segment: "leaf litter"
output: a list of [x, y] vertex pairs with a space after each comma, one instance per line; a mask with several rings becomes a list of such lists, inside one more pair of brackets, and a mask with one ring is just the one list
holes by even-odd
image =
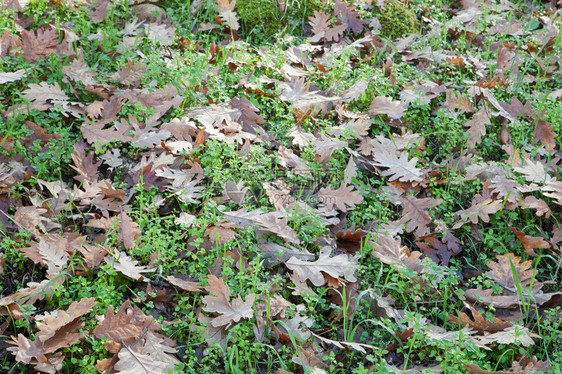
[[[202, 350], [194, 360], [186, 355], [186, 326], [209, 351], [218, 344], [224, 352], [240, 338], [285, 349], [291, 359], [260, 367], [259, 372], [326, 372], [329, 356], [351, 372], [353, 365], [391, 372], [430, 372], [511, 373], [553, 370], [541, 342], [540, 323], [562, 306], [559, 211], [561, 203], [559, 120], [545, 106], [561, 105], [556, 83], [560, 81], [560, 2], [527, 14], [509, 1], [493, 4], [462, 1], [442, 11], [415, 1], [405, 5], [420, 14], [423, 34], [385, 41], [372, 10], [396, 7], [395, 2], [339, 2], [310, 13], [300, 39], [288, 37], [274, 49], [247, 43], [235, 1], [213, 1], [215, 18], [188, 31], [158, 7], [158, 16], [143, 14], [135, 0], [134, 18], [115, 24], [122, 39], [117, 45], [106, 44], [103, 26], [117, 15], [117, 2], [106, 0], [95, 3], [44, 2], [49, 9], [86, 14], [97, 29], [83, 36], [68, 23], [43, 22], [40, 26], [24, 15], [31, 3], [16, 1], [3, 3], [17, 26], [0, 37], [0, 56], [22, 64], [0, 73], [0, 85], [9, 95], [2, 107], [3, 121], [23, 120], [26, 135], [0, 132], [0, 222], [3, 240], [11, 240], [33, 275], [22, 276], [21, 260], [3, 248], [0, 267], [6, 278], [0, 300], [1, 342], [11, 354], [1, 360], [52, 374], [70, 365], [70, 347], [97, 339], [106, 352], [95, 361], [95, 369], [105, 373], [163, 373], [182, 366], [202, 367]], [[74, 131], [65, 172], [47, 181], [31, 155], [62, 139], [41, 117], [49, 114]], [[447, 343], [472, 344], [473, 349], [497, 353], [509, 346], [522, 348], [500, 364], [503, 371], [492, 371], [492, 353], [477, 363], [464, 357], [457, 368], [440, 365], [446, 353], [427, 358], [422, 349]], [[76, 279], [85, 282], [98, 275], [126, 284], [129, 291], [116, 300], [90, 296], [59, 301], [62, 290]], [[185, 56], [201, 59], [198, 73], [175, 78], [183, 84], [144, 79], [152, 70], [138, 45], [150, 43], [167, 70], [188, 64]], [[196, 264], [174, 272], [159, 259], [168, 248], [152, 248], [154, 229], [143, 217], [153, 214], [163, 231], [181, 232], [182, 243], [168, 260]], [[448, 141], [416, 122], [418, 111], [436, 123], [440, 115], [459, 125], [448, 135], [464, 142], [441, 153]], [[374, 268], [410, 283], [400, 292], [372, 289]], [[364, 64], [381, 72], [345, 83], [332, 74], [343, 63], [353, 70]], [[456, 309], [444, 309], [430, 320], [417, 306], [452, 297]], [[464, 266], [475, 244], [486, 251], [488, 261], [474, 273]], [[254, 165], [262, 175], [251, 177], [237, 172], [259, 152], [272, 157]], [[105, 59], [121, 61], [108, 70], [99, 69], [89, 55], [88, 44]], [[353, 323], [357, 313], [374, 316], [383, 333]], [[49, 58], [63, 64], [58, 79], [37, 68]], [[285, 111], [290, 122], [284, 132], [276, 128], [272, 103]], [[231, 80], [229, 94], [208, 95], [222, 74]], [[491, 245], [490, 232], [503, 226], [511, 242]], [[212, 148], [234, 149], [234, 158], [211, 156], [215, 163], [204, 160]], [[447, 37], [443, 45], [420, 42], [420, 38], [436, 38], [441, 30]], [[456, 200], [438, 186], [465, 190]], [[438, 285], [450, 277], [459, 277], [449, 291]], [[177, 312], [185, 302], [194, 310], [190, 317]], [[202, 11], [199, 2], [191, 3], [192, 16]], [[403, 69], [413, 69], [415, 78], [402, 78]], [[380, 216], [366, 215], [371, 206], [378, 206]], [[519, 95], [522, 84], [532, 89], [529, 95]], [[551, 259], [550, 279], [543, 258]], [[207, 255], [206, 267], [195, 261]], [[227, 177], [216, 184], [222, 171]]]

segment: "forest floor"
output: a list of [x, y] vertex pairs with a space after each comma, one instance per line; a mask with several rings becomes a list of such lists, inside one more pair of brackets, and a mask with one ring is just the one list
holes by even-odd
[[[9, 0], [0, 3], [0, 371], [12, 373], [317, 373], [501, 373], [562, 372], [562, 174], [562, 69], [562, 2], [385, 0], [347, 2], [246, 0], [140, 2], [136, 1]], [[253, 24], [248, 11], [276, 14], [280, 26], [265, 18]]]

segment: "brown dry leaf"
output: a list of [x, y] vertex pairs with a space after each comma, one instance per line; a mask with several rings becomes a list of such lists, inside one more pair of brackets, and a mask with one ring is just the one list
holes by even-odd
[[407, 246], [401, 246], [401, 242], [399, 238], [394, 238], [389, 235], [383, 235], [379, 233], [376, 237], [376, 241], [374, 244], [374, 250], [372, 254], [385, 264], [394, 264], [398, 266], [411, 268], [413, 270], [419, 273], [423, 272], [424, 265], [420, 258], [423, 254], [418, 251], [411, 252]]
[[167, 19], [164, 23], [153, 22], [149, 24], [147, 36], [149, 39], [160, 44], [162, 46], [169, 46], [173, 44], [176, 31], [176, 25], [171, 23], [171, 19]]
[[256, 304], [256, 313], [269, 313], [270, 318], [279, 316], [281, 318], [285, 318], [287, 309], [293, 304], [282, 297], [281, 295], [276, 294], [271, 297], [263, 295], [259, 299], [263, 302]]
[[552, 371], [552, 365], [547, 361], [541, 361], [534, 357], [523, 356], [520, 360], [513, 360], [511, 368], [507, 371], [492, 371], [481, 369], [478, 365], [474, 364], [464, 364], [463, 367], [471, 374], [515, 374], [538, 373], [536, 372], [544, 373], [548, 373]]
[[15, 72], [6, 72], [0, 73], [0, 84], [3, 84], [9, 82], [13, 82], [21, 80], [21, 78], [25, 77], [27, 73], [24, 69], [21, 69]]
[[517, 204], [520, 198], [520, 195], [517, 188], [521, 186], [516, 181], [509, 179], [502, 175], [496, 175], [491, 181], [490, 187], [491, 191], [495, 198], [500, 198], [510, 203]]
[[149, 279], [144, 277], [141, 273], [153, 272], [156, 270], [145, 266], [138, 266], [138, 261], [134, 260], [124, 252], [119, 252], [117, 262], [114, 257], [107, 257], [104, 259], [106, 263], [113, 265], [115, 270], [133, 279], [138, 280], [145, 281], [149, 282]]
[[59, 361], [58, 355], [51, 355], [60, 348], [71, 346], [84, 336], [80, 333], [75, 332], [85, 324], [80, 321], [80, 317], [89, 312], [96, 303], [94, 298], [86, 298], [71, 304], [67, 311], [61, 310], [55, 311], [44, 318], [43, 322], [39, 324], [39, 331], [35, 337], [35, 341], [32, 341], [19, 334], [17, 338], [13, 337], [10, 343], [16, 346], [6, 349], [16, 356], [16, 361], [28, 364], [34, 364], [38, 370], [50, 373], [54, 373], [61, 368], [58, 362], [62, 363], [62, 356]]
[[555, 146], [555, 139], [558, 135], [553, 131], [554, 127], [547, 122], [541, 119], [539, 119], [536, 124], [534, 132], [534, 142], [536, 143], [540, 141], [548, 150], [552, 151]]
[[482, 138], [486, 133], [486, 126], [491, 124], [489, 114], [487, 109], [485, 105], [477, 112], [473, 115], [471, 119], [464, 124], [465, 127], [468, 127], [467, 134], [469, 134], [469, 141], [468, 139], [467, 144], [470, 148], [474, 148], [475, 145], [480, 144]]
[[137, 86], [140, 82], [141, 78], [143, 78], [145, 74], [147, 69], [146, 65], [139, 61], [135, 63], [129, 58], [127, 64], [122, 66], [120, 70], [113, 74], [112, 79], [117, 81], [121, 84], [127, 86]]
[[28, 31], [24, 29], [21, 33], [23, 56], [24, 60], [31, 63], [35, 63], [49, 55], [56, 52], [56, 48], [59, 43], [59, 39], [56, 31], [53, 27], [46, 30], [42, 27], [38, 28], [39, 29]]
[[355, 208], [355, 206], [361, 203], [364, 200], [359, 191], [353, 191], [354, 187], [352, 186], [346, 186], [342, 184], [339, 188], [335, 190], [329, 187], [321, 188], [318, 193], [318, 198], [319, 202], [324, 204], [330, 210], [336, 208], [344, 213]]
[[99, 181], [98, 169], [102, 162], [101, 160], [96, 163], [93, 162], [94, 152], [90, 152], [86, 157], [85, 149], [86, 151], [86, 144], [82, 142], [78, 142], [74, 144], [74, 151], [71, 156], [75, 166], [70, 167], [79, 173], [79, 175], [73, 178], [82, 183], [86, 182], [93, 183]]
[[456, 110], [460, 111], [460, 113], [469, 113], [475, 111], [471, 103], [467, 97], [460, 94], [455, 94], [451, 91], [446, 91], [446, 101], [442, 105], [452, 112]]
[[471, 328], [481, 333], [485, 332], [492, 333], [504, 330], [512, 325], [510, 322], [504, 321], [498, 318], [494, 317], [492, 321], [487, 320], [482, 313], [471, 307], [470, 309], [473, 320], [465, 313], [461, 312], [457, 312], [458, 316], [450, 315], [448, 317], [448, 321], [453, 324], [460, 324]]
[[249, 188], [244, 186], [244, 181], [240, 181], [236, 183], [229, 179], [223, 186], [223, 194], [220, 198], [220, 202], [231, 202], [235, 204], [239, 204], [243, 203], [247, 192]]
[[95, 147], [101, 149], [101, 145], [106, 143], [115, 141], [124, 142], [129, 142], [134, 139], [130, 136], [125, 135], [131, 128], [128, 126], [122, 126], [118, 128], [115, 126], [111, 126], [106, 129], [103, 121], [93, 123], [86, 121], [82, 126], [81, 131], [84, 138], [88, 143], [97, 145]]
[[160, 324], [154, 321], [154, 317], [145, 315], [141, 309], [137, 307], [131, 308], [131, 301], [127, 300], [121, 306], [118, 312], [114, 314], [113, 306], [110, 305], [105, 316], [97, 316], [96, 318], [102, 322], [94, 329], [94, 335], [100, 339], [104, 337], [116, 343], [123, 343], [129, 345], [141, 338], [147, 331], [154, 332], [161, 328]]
[[378, 96], [373, 99], [373, 100], [369, 108], [369, 113], [376, 115], [381, 114], [386, 114], [391, 118], [396, 120], [401, 118], [405, 115], [406, 111], [406, 104], [400, 101], [393, 101], [390, 97]]
[[407, 233], [415, 230], [418, 237], [430, 234], [429, 225], [432, 219], [427, 210], [435, 207], [444, 202], [440, 199], [425, 198], [419, 199], [409, 195], [399, 197], [399, 200], [403, 208], [400, 223], [404, 224], [407, 223], [406, 228]]
[[191, 292], [201, 292], [202, 290], [202, 286], [197, 282], [193, 280], [189, 279], [184, 279], [184, 277], [180, 275], [176, 276], [168, 276], [166, 279], [172, 284], [186, 291]]
[[529, 158], [525, 158], [522, 166], [520, 167], [514, 166], [513, 169], [517, 172], [523, 174], [525, 178], [528, 182], [535, 183], [543, 183], [553, 181], [553, 178], [547, 174], [546, 166], [539, 159], [535, 162]]
[[204, 237], [208, 238], [211, 243], [215, 246], [217, 245], [217, 238], [221, 245], [235, 239], [237, 235], [233, 229], [237, 227], [233, 224], [228, 222], [220, 221], [215, 224], [211, 224], [206, 228], [204, 233]]
[[511, 228], [517, 239], [521, 242], [526, 253], [533, 257], [537, 257], [537, 255], [534, 251], [535, 248], [551, 249], [551, 245], [545, 240], [541, 237], [534, 237], [526, 235], [524, 232], [519, 231], [512, 227]]
[[52, 295], [58, 287], [64, 283], [66, 279], [64, 276], [59, 276], [52, 279], [46, 279], [38, 283], [36, 282], [31, 282], [27, 283], [27, 287], [22, 289], [15, 293], [0, 299], [0, 309], [6, 307], [13, 314], [15, 319], [24, 318], [24, 316], [15, 305], [32, 305], [37, 301], [42, 300], [47, 296]]
[[292, 256], [300, 260], [304, 260], [313, 261], [316, 257], [315, 255], [309, 252], [305, 249], [299, 249], [291, 246], [289, 247], [285, 247], [273, 242], [268, 242], [264, 243], [261, 243], [256, 246], [263, 251], [263, 258], [267, 260], [264, 266], [269, 267], [275, 266], [280, 263], [284, 263], [288, 261]]
[[540, 217], [544, 215], [547, 220], [550, 217], [552, 212], [549, 207], [547, 203], [543, 200], [535, 197], [531, 195], [526, 197], [525, 198], [523, 202], [523, 206], [530, 209], [536, 209], [536, 215]]
[[332, 257], [330, 257], [331, 251], [330, 249], [326, 250], [325, 249], [320, 252], [319, 258], [313, 262], [299, 260], [295, 257], [292, 257], [285, 263], [288, 268], [298, 275], [299, 278], [304, 281], [309, 280], [316, 286], [322, 286], [326, 281], [323, 272], [335, 278], [343, 278], [349, 282], [356, 282], [355, 271], [358, 265], [351, 260], [349, 256], [342, 254]]
[[87, 86], [88, 85], [94, 85], [98, 83], [94, 78], [98, 73], [94, 71], [90, 71], [89, 67], [85, 61], [81, 58], [77, 58], [69, 65], [67, 65], [62, 68], [63, 73], [70, 79], [76, 82], [80, 82]]
[[130, 250], [135, 248], [135, 246], [139, 244], [141, 232], [138, 224], [130, 219], [130, 217], [123, 210], [118, 216], [120, 223], [120, 229], [118, 237], [118, 240], [122, 241], [125, 248]]
[[[490, 261], [486, 264], [491, 270], [484, 274], [491, 278], [504, 288], [512, 292], [517, 292], [516, 285], [512, 272], [512, 265], [514, 266], [519, 283], [524, 287], [528, 288], [533, 278], [533, 269], [530, 268], [532, 264], [530, 260], [521, 263], [521, 258], [510, 253], [502, 255], [497, 255], [498, 262]], [[533, 289], [538, 289], [543, 285], [538, 282], [533, 282]]]
[[101, 21], [105, 20], [108, 16], [109, 10], [110, 0], [98, 0], [94, 3], [95, 5], [95, 11], [93, 11], [90, 17], [91, 21], [95, 23], [101, 22]]
[[240, 295], [231, 302], [230, 299], [231, 294], [228, 285], [224, 283], [223, 279], [212, 275], [208, 275], [208, 284], [205, 288], [211, 295], [203, 297], [203, 301], [204, 305], [202, 310], [207, 312], [220, 314], [219, 316], [212, 318], [210, 322], [213, 327], [228, 326], [235, 322], [239, 322], [241, 318], [251, 319], [254, 313], [252, 307], [257, 294], [250, 294], [246, 296], [246, 301], [243, 301]]
[[180, 170], [166, 167], [156, 169], [156, 176], [171, 180], [172, 184], [166, 187], [167, 190], [173, 192], [179, 200], [185, 203], [199, 203], [198, 199], [201, 195], [200, 191], [204, 190], [204, 187], [199, 185], [201, 181], [198, 174], [190, 170]]
[[454, 214], [462, 218], [451, 228], [456, 229], [460, 227], [469, 222], [475, 224], [478, 222], [478, 218], [482, 219], [483, 222], [488, 223], [489, 221], [489, 215], [496, 213], [501, 210], [503, 201], [499, 200], [486, 199], [482, 201], [473, 205], [467, 209], [459, 211]]
[[347, 25], [347, 30], [352, 31], [355, 35], [359, 35], [363, 30], [364, 27], [368, 22], [359, 18], [359, 13], [355, 12], [356, 6], [349, 5], [342, 1], [336, 1], [334, 5], [334, 14], [339, 22], [339, 23], [343, 25]]
[[309, 16], [309, 23], [315, 36], [310, 39], [313, 43], [319, 41], [324, 38], [327, 42], [332, 41], [337, 42], [341, 37], [343, 33], [346, 29], [348, 25], [339, 25], [332, 27], [330, 25], [333, 18], [332, 16], [322, 12], [314, 11], [314, 16]]

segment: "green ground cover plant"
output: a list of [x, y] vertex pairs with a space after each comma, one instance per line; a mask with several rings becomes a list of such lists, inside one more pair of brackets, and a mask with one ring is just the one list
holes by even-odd
[[550, 2], [388, 0], [384, 1], [249, 0], [106, 0], [71, 2], [66, 0], [0, 1], [0, 362], [0, 373], [92, 373], [558, 373], [562, 371], [561, 143], [562, 119], [562, 3]]

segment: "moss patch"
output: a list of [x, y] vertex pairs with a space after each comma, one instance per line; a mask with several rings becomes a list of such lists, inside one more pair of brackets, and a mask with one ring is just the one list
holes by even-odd
[[285, 1], [285, 6], [283, 12], [280, 8], [278, 0], [237, 0], [235, 10], [239, 16], [243, 27], [246, 34], [252, 30], [258, 28], [268, 37], [278, 32], [288, 25], [291, 27], [301, 26], [308, 21], [308, 16], [312, 15], [314, 10], [320, 10], [323, 3], [319, 0], [294, 0]]
[[380, 10], [382, 14], [378, 17], [381, 24], [381, 35], [390, 39], [394, 39], [402, 37], [418, 31], [420, 26], [415, 11], [406, 4], [398, 0], [388, 1], [385, 6]]

